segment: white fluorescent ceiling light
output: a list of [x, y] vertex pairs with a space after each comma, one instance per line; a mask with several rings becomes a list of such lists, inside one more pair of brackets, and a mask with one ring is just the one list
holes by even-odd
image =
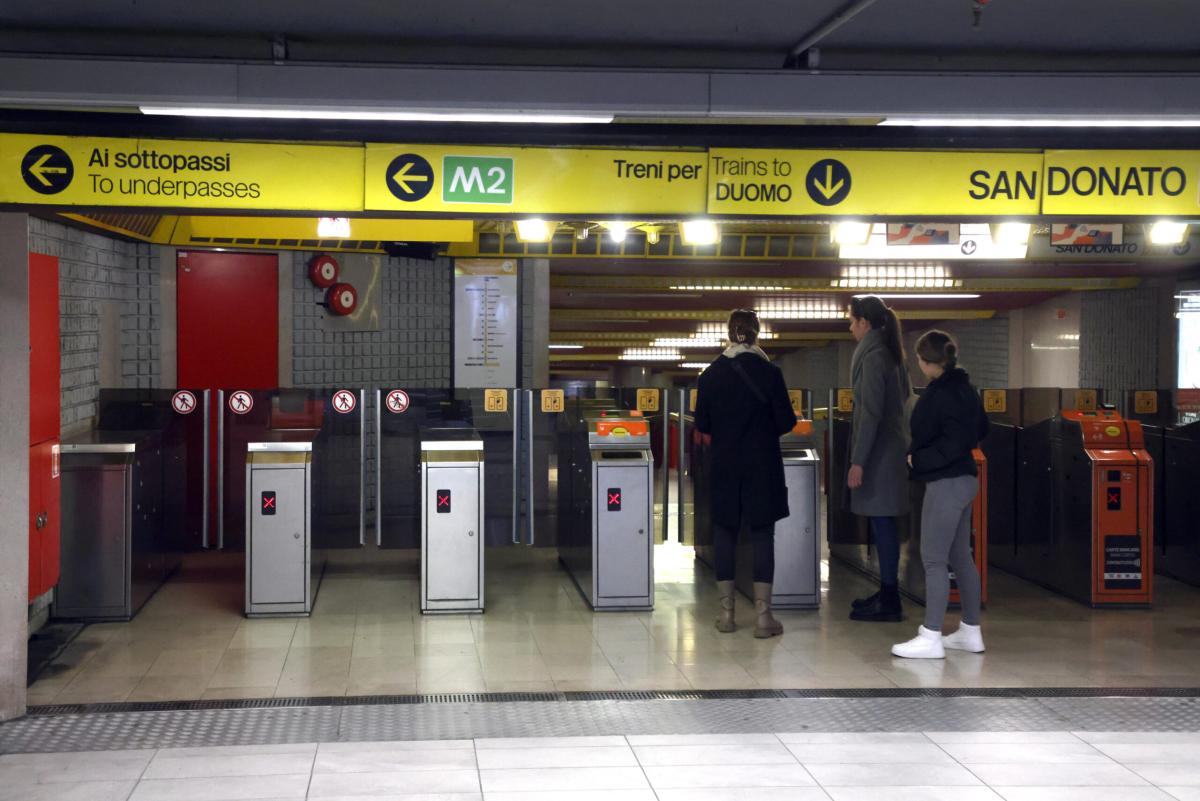
[[864, 245], [870, 236], [872, 228], [870, 223], [854, 221], [845, 221], [834, 223], [831, 229], [831, 240], [840, 245]]
[[371, 111], [226, 107], [140, 106], [139, 110], [146, 115], [234, 118], [412, 122], [459, 122], [541, 124], [598, 124], [611, 123], [614, 118], [612, 114], [563, 114], [532, 112], [427, 112], [405, 111]]
[[337, 218], [319, 218], [317, 226], [317, 236], [320, 238], [330, 238], [349, 239], [351, 236], [351, 228], [350, 219], [339, 217]]
[[1155, 223], [1150, 226], [1149, 236], [1152, 243], [1158, 245], [1174, 245], [1183, 242], [1187, 234], [1188, 223], [1164, 220]]
[[540, 218], [529, 218], [516, 221], [515, 226], [518, 239], [524, 242], [548, 242], [556, 226], [549, 223], [545, 220]]
[[981, 294], [961, 293], [932, 293], [900, 294], [878, 293], [871, 293], [867, 294], [857, 294], [853, 297], [858, 298], [868, 297], [871, 294], [882, 299], [900, 299], [904, 300], [927, 299], [977, 299], [981, 297]]
[[717, 338], [661, 338], [653, 341], [651, 346], [658, 348], [718, 348], [724, 346], [724, 340]]
[[1083, 128], [1191, 128], [1200, 127], [1200, 118], [1155, 119], [1151, 118], [1057, 118], [1050, 117], [1034, 118], [960, 117], [930, 118], [916, 117], [885, 118], [878, 126], [986, 128], [1009, 128], [1018, 127], [1025, 128], [1048, 127]]
[[580, 344], [566, 344], [552, 343], [548, 345], [548, 349], [560, 349], [565, 350], [569, 349], [573, 350], [578, 349], [582, 349], [584, 346]]
[[689, 220], [681, 223], [680, 230], [682, 240], [686, 246], [709, 246], [714, 245], [719, 241], [720, 235], [716, 223], [708, 220]]
[[710, 366], [708, 363], [700, 362], [685, 362], [679, 365], [684, 369], [694, 369], [703, 371]]

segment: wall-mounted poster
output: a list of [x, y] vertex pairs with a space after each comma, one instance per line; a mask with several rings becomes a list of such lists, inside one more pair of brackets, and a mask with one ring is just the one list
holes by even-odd
[[454, 385], [460, 388], [514, 387], [517, 383], [519, 300], [516, 259], [490, 260], [456, 260], [454, 284]]

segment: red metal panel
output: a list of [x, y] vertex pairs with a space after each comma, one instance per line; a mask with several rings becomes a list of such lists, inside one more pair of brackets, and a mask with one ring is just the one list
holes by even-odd
[[179, 252], [177, 266], [177, 379], [179, 386], [195, 389], [216, 388], [263, 389], [278, 385], [278, 266], [276, 255], [206, 252]]
[[60, 384], [60, 342], [59, 319], [58, 258], [39, 254], [29, 254], [30, 391], [30, 445], [60, 436], [60, 409], [61, 405]]
[[29, 514], [30, 536], [30, 576], [28, 597], [31, 601], [54, 587], [59, 580], [60, 566], [60, 483], [58, 473], [58, 439], [53, 439], [38, 443], [30, 447], [30, 499]]

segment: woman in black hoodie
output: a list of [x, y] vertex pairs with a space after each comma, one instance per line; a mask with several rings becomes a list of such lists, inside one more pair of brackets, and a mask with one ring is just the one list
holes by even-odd
[[[911, 413], [911, 444], [907, 455], [912, 479], [927, 483], [921, 517], [921, 552], [926, 574], [926, 618], [915, 639], [892, 646], [893, 655], [910, 658], [944, 658], [945, 648], [979, 653], [985, 650], [980, 628], [981, 585], [971, 552], [971, 507], [978, 491], [977, 471], [972, 452], [987, 433], [988, 423], [982, 403], [966, 372], [957, 366], [958, 345], [943, 331], [931, 330], [919, 339], [916, 348], [919, 367], [930, 382]], [[940, 633], [950, 593], [949, 569], [955, 572], [962, 606], [962, 621], [957, 631], [944, 637]]]

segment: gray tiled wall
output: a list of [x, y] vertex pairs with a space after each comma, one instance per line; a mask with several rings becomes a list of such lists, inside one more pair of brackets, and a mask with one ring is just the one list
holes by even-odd
[[1158, 290], [1153, 287], [1140, 287], [1135, 289], [1082, 292], [1080, 299], [1080, 386], [1114, 390], [1146, 389], [1157, 387], [1158, 359]]
[[98, 413], [96, 403], [101, 381], [101, 306], [106, 302], [118, 303], [120, 340], [110, 351], [119, 354], [120, 385], [126, 387], [156, 387], [160, 381], [160, 317], [159, 278], [151, 263], [150, 246], [87, 232], [48, 220], [29, 217], [30, 251], [59, 257], [60, 318], [62, 373], [61, 398], [61, 421], [64, 428], [84, 422]]
[[[972, 383], [978, 388], [1005, 388], [1009, 386], [1009, 319], [1004, 313], [988, 319], [945, 321], [936, 323], [933, 327], [947, 332], [955, 339], [959, 347], [961, 365], [970, 374]], [[926, 383], [915, 366], [912, 356], [916, 341], [923, 331], [915, 331], [906, 336], [905, 344], [909, 354], [909, 366], [915, 384], [919, 386]]]

